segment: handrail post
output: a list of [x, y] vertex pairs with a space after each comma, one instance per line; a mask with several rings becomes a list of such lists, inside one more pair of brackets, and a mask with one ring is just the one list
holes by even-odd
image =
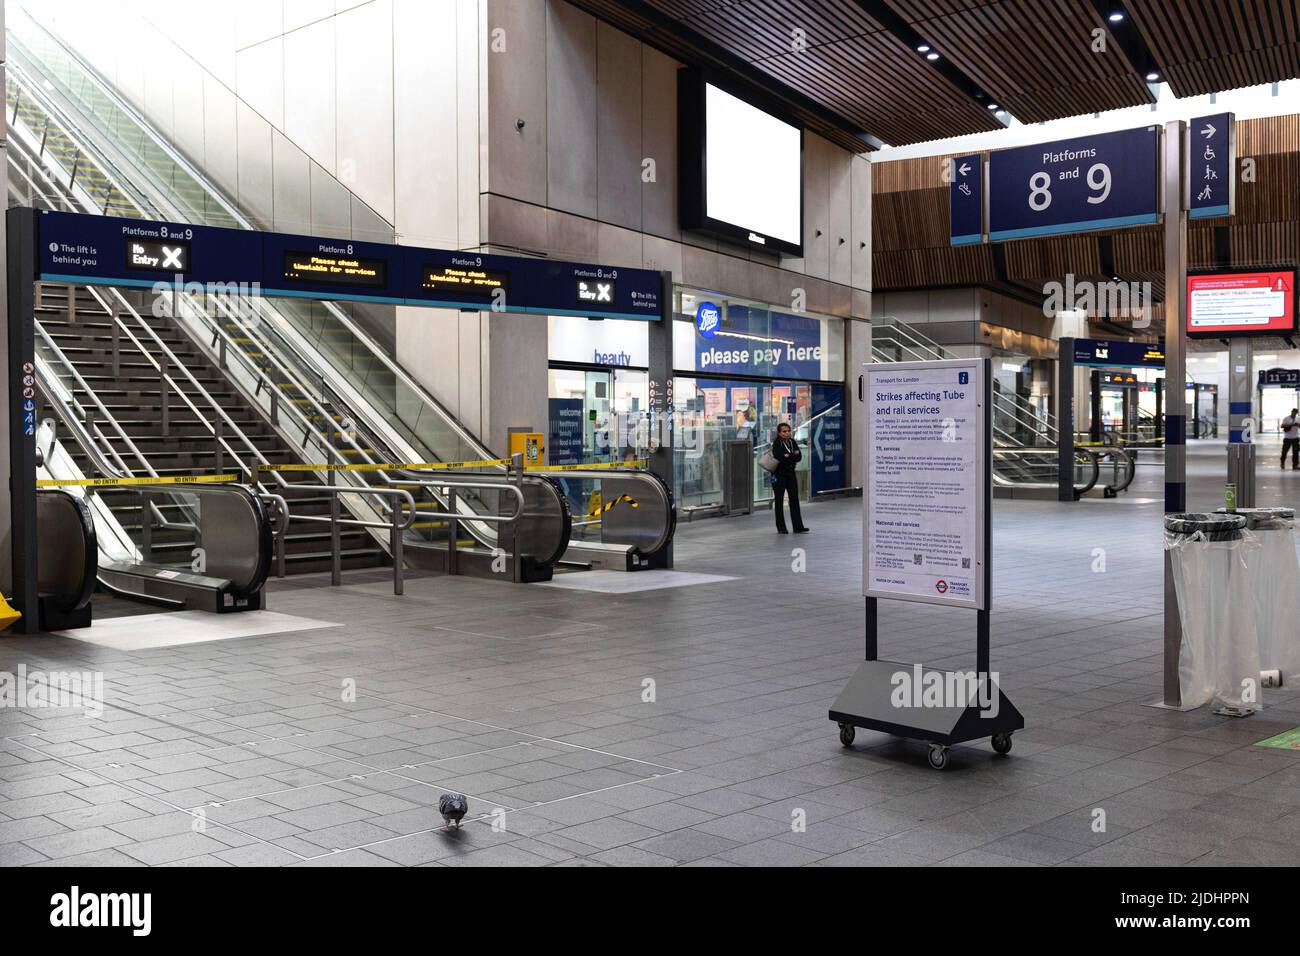
[[152, 561], [152, 514], [148, 492], [142, 488], [139, 492], [140, 498], [141, 542], [142, 560], [147, 563]]
[[112, 371], [115, 379], [120, 378], [120, 324], [117, 317], [115, 302], [111, 314], [112, 356]]
[[222, 418], [218, 416], [215, 423], [216, 459], [216, 474], [225, 474], [224, 435], [224, 423]]
[[164, 355], [160, 361], [160, 392], [162, 435], [166, 437], [170, 436], [170, 415], [169, 408], [170, 398], [168, 380], [169, 376], [167, 359]]
[[448, 510], [451, 516], [449, 520], [449, 532], [446, 567], [446, 573], [449, 575], [458, 573], [457, 541], [459, 534], [459, 525], [457, 507], [457, 492], [455, 486], [448, 489]]
[[404, 593], [403, 568], [403, 533], [398, 520], [403, 510], [399, 499], [390, 510], [392, 526], [391, 531], [391, 550], [394, 568], [394, 594], [400, 596]]
[[524, 467], [524, 453], [515, 453], [512, 457], [512, 467], [514, 482], [519, 494], [516, 504], [516, 515], [512, 534], [513, 552], [512, 581], [519, 584], [521, 580], [520, 552], [521, 554], [520, 542], [524, 504], [522, 488]]
[[277, 503], [277, 508], [280, 518], [280, 525], [277, 537], [277, 578], [286, 578], [286, 564], [287, 534], [289, 523], [289, 515], [287, 507], [282, 498]]
[[67, 285], [67, 322], [71, 325], [75, 325], [76, 321], [76, 286], [74, 282]]
[[[339, 515], [339, 500], [337, 491], [330, 491], [329, 497], [330, 540], [331, 558], [331, 585], [336, 586], [341, 584], [341, 552], [340, 533], [338, 521]], [[327, 474], [327, 483], [332, 489], [335, 484], [335, 472], [331, 469]]]

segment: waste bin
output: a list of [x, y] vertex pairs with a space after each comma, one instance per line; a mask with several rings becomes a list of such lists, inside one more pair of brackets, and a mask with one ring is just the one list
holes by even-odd
[[1256, 601], [1260, 664], [1264, 676], [1274, 671], [1283, 684], [1300, 683], [1300, 623], [1297, 619], [1297, 607], [1300, 602], [1300, 562], [1297, 558], [1295, 535], [1295, 509], [1279, 507], [1263, 508], [1237, 508], [1232, 513], [1246, 518], [1247, 529], [1258, 538], [1260, 547], [1251, 563], [1252, 580]]
[[1188, 708], [1213, 703], [1217, 711], [1244, 716], [1260, 709], [1260, 662], [1255, 589], [1251, 574], [1260, 550], [1259, 538], [1247, 531], [1247, 517], [1234, 514], [1184, 513], [1165, 516], [1165, 552], [1171, 568], [1182, 631], [1179, 672], [1182, 706]]

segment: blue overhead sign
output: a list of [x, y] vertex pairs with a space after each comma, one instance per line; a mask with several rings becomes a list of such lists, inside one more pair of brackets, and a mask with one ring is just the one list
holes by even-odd
[[237, 284], [243, 293], [532, 313], [660, 320], [662, 285], [659, 272], [552, 260], [504, 256], [111, 217], [46, 211], [37, 218], [39, 259], [38, 276], [41, 280], [151, 288], [159, 283]]
[[1159, 217], [1159, 128], [1154, 126], [998, 151], [990, 154], [988, 183], [989, 239], [1002, 240], [1156, 223]]
[[1076, 366], [1083, 365], [1101, 367], [1143, 367], [1164, 368], [1166, 355], [1158, 345], [1111, 340], [1074, 339], [1073, 362]]
[[1235, 201], [1235, 116], [1230, 112], [1191, 119], [1188, 126], [1187, 157], [1188, 208], [1190, 217], [1195, 219], [1232, 215]]
[[956, 246], [978, 243], [983, 239], [983, 162], [980, 153], [968, 156], [956, 157], [951, 160], [950, 205], [950, 245]]

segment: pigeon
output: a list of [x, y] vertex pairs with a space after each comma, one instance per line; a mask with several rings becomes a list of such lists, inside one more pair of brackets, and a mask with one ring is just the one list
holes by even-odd
[[465, 815], [468, 809], [468, 802], [466, 797], [459, 793], [446, 793], [439, 798], [439, 811], [444, 820], [444, 831], [451, 830], [453, 823], [458, 830], [461, 820]]

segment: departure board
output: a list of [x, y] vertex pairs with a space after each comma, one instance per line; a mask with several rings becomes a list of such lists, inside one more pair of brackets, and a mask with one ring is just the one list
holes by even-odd
[[424, 264], [421, 270], [420, 287], [427, 291], [449, 293], [459, 296], [469, 296], [486, 300], [491, 299], [498, 288], [509, 296], [509, 272], [500, 270], [452, 265], [438, 265]]
[[283, 278], [288, 281], [325, 283], [347, 286], [358, 286], [370, 288], [384, 288], [387, 284], [387, 263], [384, 259], [332, 254], [291, 251], [285, 251]]

